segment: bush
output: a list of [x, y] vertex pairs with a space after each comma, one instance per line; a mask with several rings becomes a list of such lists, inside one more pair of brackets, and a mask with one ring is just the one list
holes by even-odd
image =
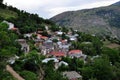
[[35, 73], [28, 71], [24, 71], [20, 72], [20, 75], [26, 80], [37, 80], [37, 75]]

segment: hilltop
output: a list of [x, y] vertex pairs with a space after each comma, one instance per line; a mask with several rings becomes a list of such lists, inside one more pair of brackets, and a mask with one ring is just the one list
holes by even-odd
[[51, 18], [50, 20], [54, 21], [55, 23], [61, 26], [69, 27], [80, 31], [83, 32], [89, 33], [97, 35], [103, 35], [101, 36], [105, 35], [104, 36], [108, 35], [112, 37], [120, 38], [120, 22], [119, 24], [120, 18], [120, 7], [119, 9], [120, 4], [119, 4], [120, 2], [118, 2], [116, 3], [106, 7], [95, 8], [93, 9], [89, 9], [74, 11], [70, 11], [59, 14]]

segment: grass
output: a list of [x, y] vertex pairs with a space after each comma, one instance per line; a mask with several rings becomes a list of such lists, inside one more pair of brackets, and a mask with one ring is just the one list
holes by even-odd
[[120, 46], [120, 45], [115, 43], [111, 43], [110, 41], [104, 41], [104, 46], [112, 49], [117, 48], [119, 48]]
[[16, 12], [11, 11], [7, 9], [1, 9], [0, 7], [0, 16], [6, 19], [13, 18], [17, 18], [17, 16], [18, 16]]

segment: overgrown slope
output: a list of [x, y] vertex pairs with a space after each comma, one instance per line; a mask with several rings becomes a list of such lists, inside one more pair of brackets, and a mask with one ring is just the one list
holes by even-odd
[[4, 9], [0, 8], [0, 16], [6, 19], [13, 18], [17, 18], [18, 16], [16, 12], [6, 9]]

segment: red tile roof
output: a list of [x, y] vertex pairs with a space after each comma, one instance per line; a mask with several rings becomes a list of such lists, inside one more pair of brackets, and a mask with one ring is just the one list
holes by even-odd
[[80, 50], [72, 50], [68, 52], [70, 53], [68, 54], [75, 54], [83, 52]]
[[65, 53], [57, 51], [53, 51], [49, 54], [53, 54], [52, 55], [57, 57], [61, 57], [65, 56]]
[[43, 39], [48, 39], [48, 37], [44, 36], [39, 37]]
[[48, 39], [48, 37], [47, 36], [43, 36], [40, 34], [38, 34], [36, 35], [42, 39]]

